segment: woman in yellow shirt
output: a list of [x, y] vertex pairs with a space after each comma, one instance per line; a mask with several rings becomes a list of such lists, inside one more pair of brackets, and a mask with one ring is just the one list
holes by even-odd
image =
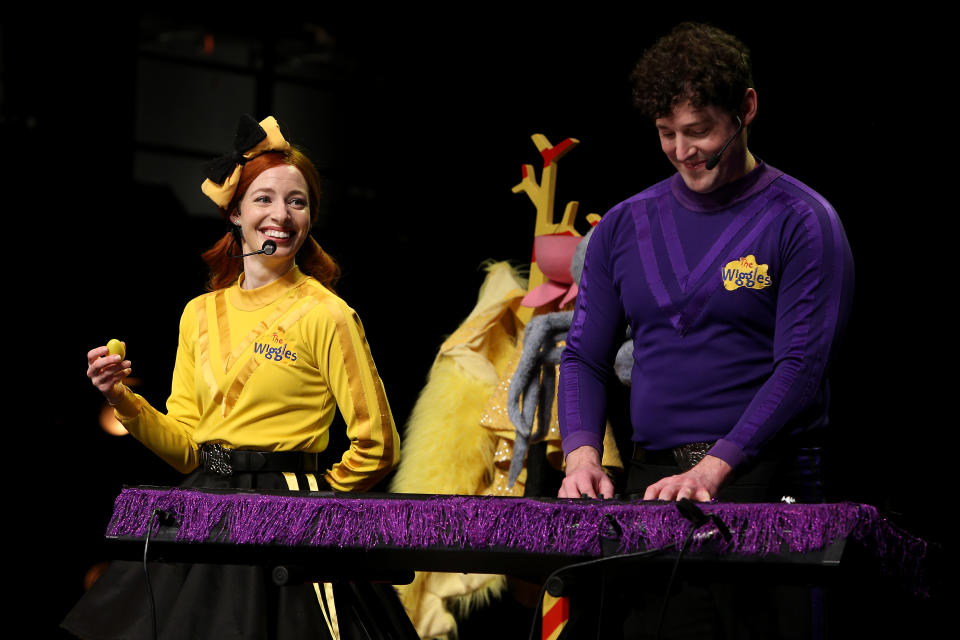
[[[330, 289], [340, 269], [308, 233], [317, 216], [320, 177], [311, 161], [288, 142], [272, 116], [259, 123], [244, 115], [238, 129], [235, 152], [211, 163], [202, 189], [216, 204], [231, 230], [203, 256], [211, 269], [210, 292], [189, 302], [182, 315], [173, 382], [165, 413], [156, 409], [122, 383], [131, 372], [131, 362], [101, 346], [88, 352], [88, 375], [131, 434], [180, 471], [190, 474], [181, 487], [362, 491], [373, 487], [399, 460], [399, 437], [358, 315]], [[313, 586], [275, 588], [259, 568], [206, 565], [155, 565], [151, 568], [160, 637], [315, 637], [330, 625], [321, 612]], [[150, 637], [149, 603], [145, 603], [142, 570], [116, 562], [63, 622], [65, 627], [82, 637]], [[327, 469], [321, 467], [319, 454], [327, 448], [331, 423], [338, 406], [347, 426], [350, 448]]]

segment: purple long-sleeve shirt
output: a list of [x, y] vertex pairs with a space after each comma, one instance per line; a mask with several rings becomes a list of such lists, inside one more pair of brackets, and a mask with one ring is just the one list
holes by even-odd
[[629, 324], [634, 344], [631, 395], [633, 440], [646, 448], [658, 450], [693, 442], [717, 441], [710, 452], [735, 467], [756, 455], [774, 435], [784, 430], [793, 433], [825, 425], [828, 396], [826, 370], [835, 340], [847, 321], [853, 286], [853, 260], [842, 226], [832, 206], [812, 189], [762, 162], [745, 177], [706, 195], [688, 190], [679, 173], [612, 208], [599, 223], [588, 246], [574, 318], [560, 366], [559, 417], [565, 454], [585, 444], [602, 451], [607, 385], [612, 375], [612, 362]]

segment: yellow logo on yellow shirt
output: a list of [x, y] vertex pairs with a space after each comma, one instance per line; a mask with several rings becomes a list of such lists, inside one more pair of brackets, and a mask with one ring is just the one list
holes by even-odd
[[262, 356], [268, 360], [273, 360], [279, 362], [285, 360], [289, 360], [293, 362], [297, 360], [297, 352], [290, 350], [281, 333], [274, 332], [267, 342], [258, 341], [254, 343], [254, 353]]
[[768, 273], [768, 264], [758, 264], [755, 256], [751, 254], [726, 264], [722, 269], [722, 279], [725, 289], [732, 291], [741, 287], [761, 289], [771, 285], [772, 281]]

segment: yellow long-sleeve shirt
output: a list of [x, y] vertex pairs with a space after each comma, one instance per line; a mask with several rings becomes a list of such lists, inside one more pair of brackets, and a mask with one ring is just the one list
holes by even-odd
[[140, 396], [127, 390], [115, 413], [132, 435], [176, 468], [186, 473], [197, 466], [199, 443], [219, 443], [230, 448], [275, 451], [323, 452], [329, 441], [329, 428], [338, 405], [347, 425], [350, 447], [325, 476], [331, 487], [343, 491], [368, 489], [399, 461], [399, 436], [358, 316], [344, 301], [295, 267], [283, 277], [261, 288], [246, 290], [237, 285], [200, 296], [189, 303], [183, 312], [173, 381], [166, 414], [157, 411]]

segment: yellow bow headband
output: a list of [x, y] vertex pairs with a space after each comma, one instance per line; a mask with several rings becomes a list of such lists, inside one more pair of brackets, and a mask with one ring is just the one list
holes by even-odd
[[234, 141], [234, 152], [212, 160], [205, 165], [204, 172], [207, 178], [201, 186], [202, 192], [221, 208], [225, 209], [232, 199], [237, 187], [244, 164], [248, 161], [266, 152], [275, 151], [286, 152], [291, 148], [283, 134], [280, 125], [273, 116], [267, 117], [258, 124], [254, 118], [245, 114], [240, 119]]

